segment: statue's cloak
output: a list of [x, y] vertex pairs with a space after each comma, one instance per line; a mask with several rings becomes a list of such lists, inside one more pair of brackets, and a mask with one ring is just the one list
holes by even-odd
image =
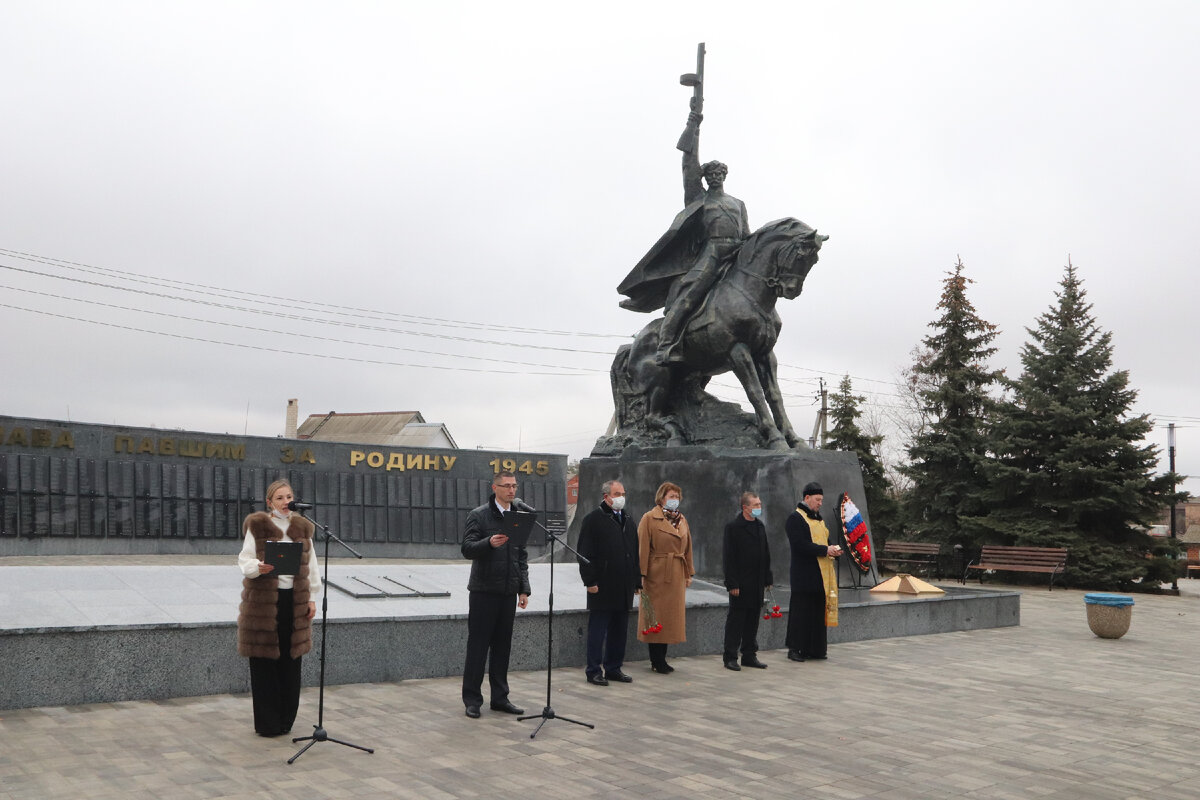
[[628, 297], [619, 304], [624, 308], [637, 312], [650, 313], [664, 307], [678, 278], [687, 273], [696, 262], [705, 238], [700, 212], [704, 204], [704, 195], [681, 210], [669, 228], [635, 266], [618, 287], [618, 292]]

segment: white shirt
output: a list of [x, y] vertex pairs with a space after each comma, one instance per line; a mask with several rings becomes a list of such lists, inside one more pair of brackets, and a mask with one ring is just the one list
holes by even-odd
[[[244, 576], [252, 579], [264, 574], [259, 572], [259, 561], [257, 557], [257, 543], [251, 531], [247, 528], [243, 545], [238, 557], [238, 564]], [[310, 599], [314, 600], [319, 597], [323, 587], [314, 546], [310, 551], [308, 567], [310, 586]], [[271, 513], [271, 520], [280, 531], [282, 541], [289, 542], [293, 541], [286, 535], [290, 524], [290, 513], [288, 518], [280, 518]], [[293, 589], [294, 577], [289, 575], [279, 575], [278, 580], [278, 589]], [[269, 576], [273, 573], [264, 573]]]

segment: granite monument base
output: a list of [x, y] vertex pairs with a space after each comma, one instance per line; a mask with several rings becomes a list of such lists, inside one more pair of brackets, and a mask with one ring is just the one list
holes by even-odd
[[[752, 490], [761, 496], [776, 582], [787, 583], [790, 552], [783, 523], [800, 502], [803, 486], [814, 480], [825, 490], [822, 514], [831, 532], [831, 543], [836, 542], [840, 527], [838, 502], [843, 492], [848, 492], [870, 527], [870, 522], [857, 455], [851, 452], [807, 449], [782, 452], [765, 450], [731, 450], [691, 446], [687, 447], [626, 448], [619, 456], [584, 458], [579, 465], [579, 505], [570, 529], [570, 543], [577, 541], [581, 518], [601, 501], [601, 485], [607, 480], [620, 478], [627, 492], [627, 511], [637, 519], [654, 505], [655, 491], [666, 480], [681, 486], [683, 495], [681, 509], [689, 523], [693, 539], [693, 558], [697, 576], [722, 582], [722, 545], [724, 526], [740, 513], [740, 495]], [[858, 582], [869, 588], [879, 581], [875, 567]]]

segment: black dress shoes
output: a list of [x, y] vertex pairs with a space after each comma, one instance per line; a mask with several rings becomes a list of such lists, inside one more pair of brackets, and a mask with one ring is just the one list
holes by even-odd
[[609, 686], [609, 680], [604, 675], [596, 674], [587, 677], [587, 682], [594, 685], [601, 686]]
[[525, 710], [514, 705], [510, 701], [506, 701], [502, 704], [491, 704], [490, 708], [495, 711], [517, 715], [525, 714]]
[[605, 677], [609, 682], [618, 681], [616, 682], [629, 683], [633, 681], [632, 677], [631, 677], [620, 670], [615, 670], [605, 673]]
[[668, 674], [674, 670], [664, 662], [662, 663], [651, 663], [651, 669], [655, 672], [661, 674]]
[[757, 657], [751, 657], [749, 658], [743, 657], [740, 664], [745, 667], [760, 669], [766, 669], [768, 665], [758, 660]]
[[803, 662], [807, 659], [796, 650], [789, 650], [787, 654], [787, 658], [792, 661], [799, 662]]
[[473, 719], [477, 719], [481, 717], [480, 706], [476, 705], [467, 705], [465, 711], [466, 716]]
[[742, 669], [738, 664], [736, 659], [725, 659], [724, 662], [724, 667], [729, 670], [735, 671], [739, 671]]

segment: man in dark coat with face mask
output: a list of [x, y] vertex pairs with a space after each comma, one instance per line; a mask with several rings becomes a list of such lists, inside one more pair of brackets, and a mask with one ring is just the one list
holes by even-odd
[[594, 509], [582, 520], [577, 550], [589, 563], [579, 562], [580, 575], [587, 589], [587, 604], [589, 615], [585, 674], [589, 683], [603, 687], [614, 681], [629, 683], [633, 679], [621, 670], [625, 654], [629, 613], [634, 593], [641, 587], [637, 530], [637, 525], [624, 510], [626, 490], [619, 480], [609, 480], [602, 485], [603, 498], [598, 508]]
[[741, 666], [763, 669], [767, 667], [757, 657], [757, 631], [766, 588], [774, 584], [765, 527], [761, 521], [762, 501], [754, 492], [745, 492], [740, 499], [741, 513], [724, 529], [723, 558], [725, 584], [729, 594], [729, 605], [725, 629], [723, 661], [725, 668], [736, 671], [740, 670], [737, 659], [739, 647], [741, 652]]

